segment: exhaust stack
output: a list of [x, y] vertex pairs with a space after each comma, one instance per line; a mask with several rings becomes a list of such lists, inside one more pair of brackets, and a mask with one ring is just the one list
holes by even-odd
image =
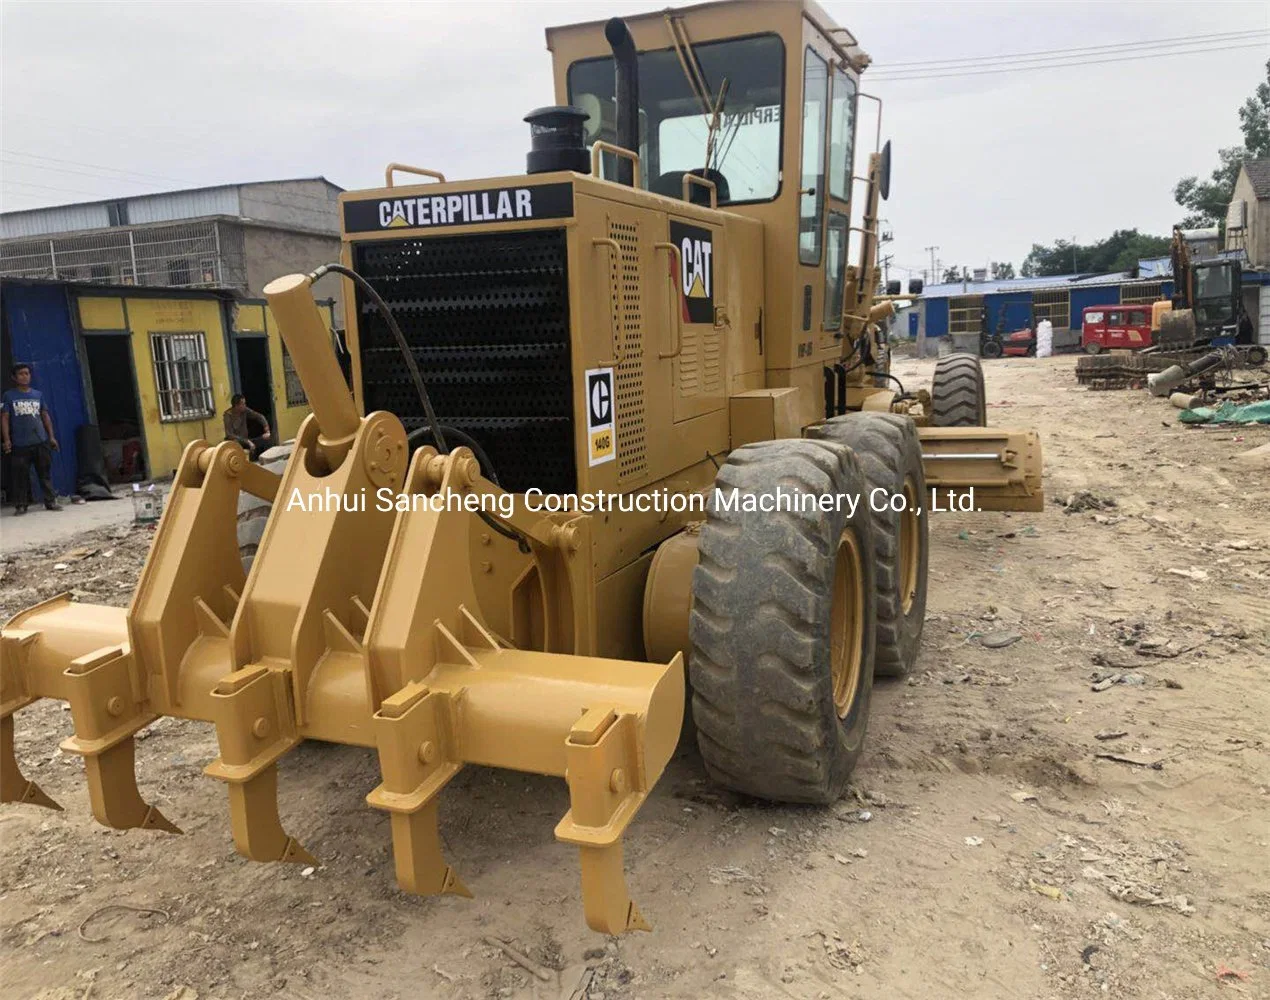
[[[616, 145], [637, 154], [639, 150], [639, 93], [637, 52], [627, 25], [621, 18], [613, 17], [605, 25], [605, 36], [614, 54], [615, 72]], [[629, 186], [634, 186], [633, 163], [619, 157], [617, 161], [617, 182]]]

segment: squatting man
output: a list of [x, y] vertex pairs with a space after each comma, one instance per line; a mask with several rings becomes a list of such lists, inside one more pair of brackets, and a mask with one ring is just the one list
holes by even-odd
[[[408, 494], [383, 487], [371, 494], [364, 490], [348, 495], [331, 490], [305, 493], [296, 486], [288, 497], [284, 508], [308, 513], [361, 512], [372, 510], [382, 513], [413, 511], [488, 513], [508, 518], [516, 511], [518, 495], [523, 499], [523, 509], [531, 513], [697, 513], [706, 515], [710, 493], [683, 494], [666, 490], [625, 494], [600, 492], [577, 494], [547, 493], [532, 487], [523, 494], [458, 492]], [[853, 518], [863, 502], [874, 512], [905, 512], [909, 506], [907, 496], [879, 487], [864, 493], [805, 493], [778, 488], [773, 492], [743, 493], [738, 489], [713, 489], [713, 505], [716, 510], [767, 513], [827, 513], [845, 510]], [[929, 490], [929, 511], [978, 511], [973, 486], [963, 490]], [[923, 513], [919, 506], [913, 513]]]

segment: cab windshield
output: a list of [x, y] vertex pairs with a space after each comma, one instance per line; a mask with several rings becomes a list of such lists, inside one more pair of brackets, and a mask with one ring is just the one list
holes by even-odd
[[1195, 299], [1221, 299], [1230, 297], [1233, 291], [1232, 270], [1231, 264], [1202, 267], [1196, 267], [1195, 272]]
[[[712, 145], [708, 142], [712, 117], [693, 90], [675, 49], [639, 53], [641, 184], [654, 192], [682, 198], [682, 176], [689, 171], [702, 172], [717, 185], [719, 203], [764, 201], [775, 198], [780, 188], [784, 52], [779, 36], [759, 35], [751, 37], [695, 44], [692, 48], [701, 69], [710, 102], [716, 102], [726, 80], [726, 91]], [[568, 72], [569, 102], [589, 112], [586, 134], [588, 146], [597, 139], [612, 143], [616, 139], [614, 63], [610, 56], [572, 63]], [[604, 177], [615, 177], [615, 159], [606, 153], [601, 159]]]

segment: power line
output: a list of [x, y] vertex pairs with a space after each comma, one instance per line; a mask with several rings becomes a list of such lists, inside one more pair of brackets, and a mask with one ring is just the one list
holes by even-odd
[[[0, 184], [40, 189], [62, 194], [81, 194], [88, 195], [98, 200], [108, 200], [102, 198], [99, 193], [72, 188], [57, 187], [10, 179], [6, 177], [0, 180]], [[16, 209], [12, 211], [27, 211], [36, 209]], [[40, 206], [44, 207], [57, 207], [55, 206]]]
[[1172, 56], [1208, 53], [1266, 47], [1264, 42], [1251, 42], [1242, 44], [1135, 55], [1122, 55], [1096, 59], [1028, 65], [950, 72], [910, 75], [879, 76], [874, 78], [877, 82], [901, 82], [1021, 72], [1060, 68], [1067, 68], [1110, 63], [1120, 63]]
[[1092, 54], [1104, 50], [1126, 50], [1138, 51], [1145, 47], [1157, 47], [1180, 43], [1191, 43], [1248, 38], [1270, 34], [1270, 29], [1252, 29], [1201, 35], [1176, 36], [1135, 42], [1131, 41], [1069, 48], [1040, 50], [1015, 54], [1004, 53], [993, 55], [961, 57], [946, 59], [919, 60], [879, 64], [871, 68], [871, 72], [930, 68], [941, 65], [969, 64], [977, 65], [987, 61], [1044, 58], [1065, 54]]
[[120, 176], [118, 177], [64, 167], [26, 163], [6, 157], [0, 157], [0, 163], [8, 164], [15, 167], [69, 174], [89, 178], [143, 186], [152, 185], [152, 181]]
[[1178, 48], [1166, 51], [1123, 53], [1112, 56], [1099, 54], [1093, 59], [1066, 57], [1047, 62], [1017, 63], [1009, 57], [1003, 57], [995, 61], [998, 65], [992, 65], [992, 61], [984, 61], [975, 69], [965, 69], [954, 67], [944, 70], [936, 69], [929, 73], [922, 73], [915, 70], [901, 70], [890, 74], [880, 73], [875, 79], [892, 80], [938, 78], [1052, 68], [1061, 68], [1111, 62], [1126, 62], [1188, 54], [1226, 51], [1234, 49], [1259, 48], [1268, 44], [1263, 41], [1251, 41], [1244, 43], [1220, 45], [1209, 44], [1202, 47]]
[[[153, 180], [159, 180], [177, 183], [186, 183], [183, 180], [165, 175], [157, 175], [119, 168], [87, 163], [80, 161], [27, 153], [22, 151], [0, 148], [0, 154], [69, 165], [92, 167], [100, 171], [131, 175], [137, 177]], [[23, 166], [37, 166], [33, 164], [16, 164]]]

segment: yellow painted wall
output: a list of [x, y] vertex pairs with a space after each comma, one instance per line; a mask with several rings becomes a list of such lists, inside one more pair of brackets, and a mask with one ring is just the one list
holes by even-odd
[[78, 303], [81, 330], [120, 331], [127, 329], [122, 298], [104, 297], [80, 297]]
[[[78, 299], [80, 326], [85, 331], [129, 331], [146, 449], [146, 467], [151, 478], [162, 478], [173, 474], [187, 443], [201, 439], [216, 442], [223, 440], [222, 412], [228, 407], [231, 388], [221, 303], [219, 299], [199, 297], [189, 299], [82, 295]], [[150, 333], [197, 333], [203, 333], [206, 344], [213, 397], [213, 413], [203, 420], [161, 421], [150, 338]], [[131, 373], [121, 372], [120, 377], [129, 378]]]
[[[137, 376], [150, 475], [155, 478], [170, 475], [175, 469], [186, 444], [199, 439], [219, 443], [224, 437], [222, 414], [228, 407], [232, 390], [226, 350], [220, 300], [213, 299], [171, 299], [126, 297], [126, 312]], [[203, 332], [206, 341], [213, 396], [213, 413], [205, 419], [161, 422], [150, 342], [150, 333], [172, 333]]]

